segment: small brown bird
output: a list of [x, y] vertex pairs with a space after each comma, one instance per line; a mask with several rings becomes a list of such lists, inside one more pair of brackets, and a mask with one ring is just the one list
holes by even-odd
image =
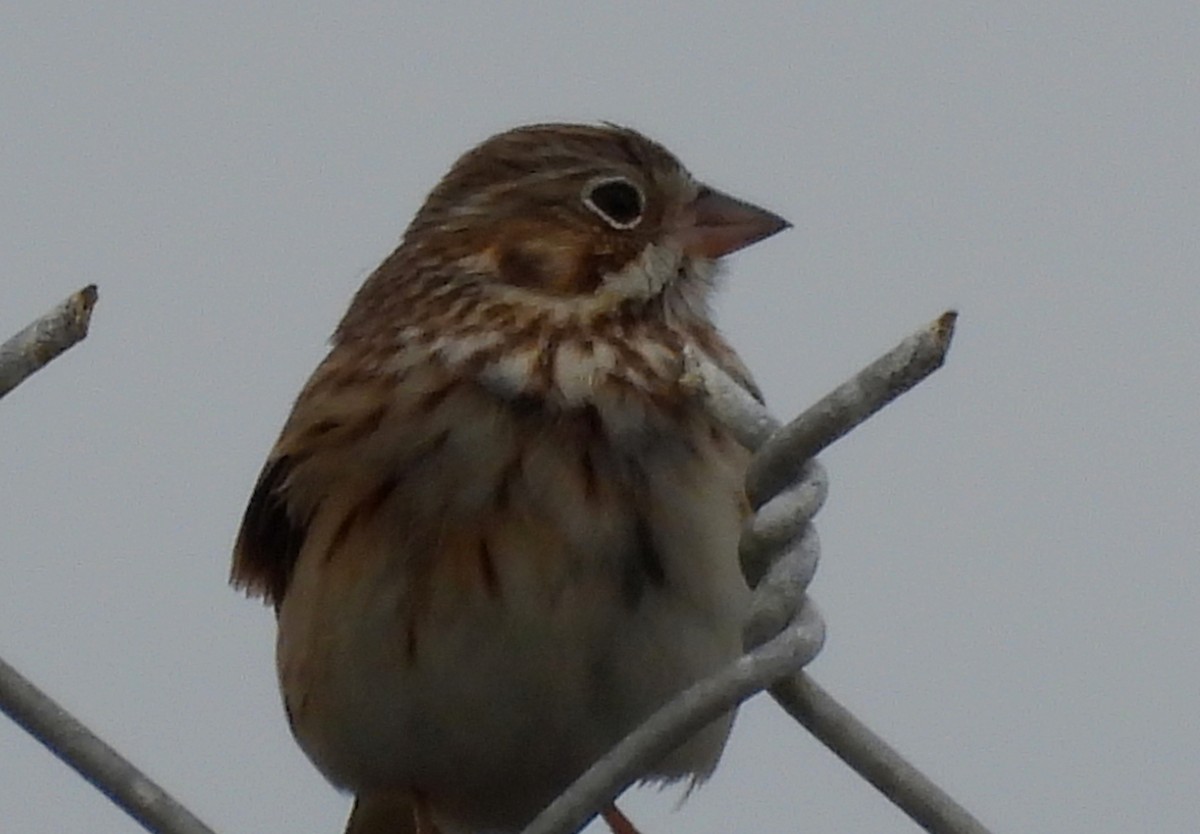
[[[749, 455], [708, 413], [681, 379], [683, 350], [690, 345], [754, 392], [751, 376], [711, 322], [709, 303], [719, 258], [788, 227], [778, 216], [704, 186], [658, 143], [622, 127], [546, 124], [499, 133], [462, 157], [431, 193], [396, 249], [361, 287], [333, 337], [331, 350], [302, 391], [253, 491], [235, 548], [233, 584], [274, 604], [278, 618], [277, 666], [288, 721], [303, 751], [333, 784], [357, 794], [349, 832], [516, 832], [607, 750], [675, 694], [738, 656], [749, 592], [737, 566], [736, 544], [747, 506], [741, 486]], [[647, 780], [705, 779], [717, 764], [733, 715], [707, 727], [645, 774]], [[604, 815], [617, 830], [633, 830], [613, 806]]]

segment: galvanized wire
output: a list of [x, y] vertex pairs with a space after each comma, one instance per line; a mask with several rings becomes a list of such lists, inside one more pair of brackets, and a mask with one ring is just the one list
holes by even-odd
[[[746, 481], [755, 512], [743, 533], [739, 548], [743, 571], [755, 591], [745, 635], [747, 653], [720, 673], [691, 687], [660, 710], [580, 778], [526, 828], [524, 834], [567, 834], [577, 830], [664, 754], [724, 712], [765, 687], [807, 729], [928, 831], [937, 834], [988, 834], [981, 824], [800, 671], [821, 649], [826, 631], [822, 617], [805, 592], [819, 562], [819, 544], [811, 521], [826, 497], [827, 477], [814, 455], [942, 365], [952, 332], [955, 314], [948, 313], [889, 352], [786, 426], [781, 427], [761, 405], [701, 356], [688, 356], [688, 379], [713, 413], [750, 448], [759, 450]], [[0, 660], [0, 709], [154, 834], [214, 834], [211, 830], [119, 754], [6, 663]], [[96, 289], [89, 286], [0, 346], [0, 396], [85, 336]]]
[[147, 830], [156, 834], [215, 834], [211, 830], [149, 778], [54, 701], [38, 689], [4, 661], [0, 659], [0, 709], [61, 760], [108, 797]]
[[86, 337], [92, 311], [98, 297], [96, 285], [89, 285], [70, 296], [49, 312], [36, 320], [0, 345], [0, 398], [65, 351]]
[[[750, 641], [765, 639], [787, 620], [788, 606], [802, 596], [816, 566], [818, 546], [811, 521], [824, 499], [827, 481], [814, 456], [942, 366], [957, 317], [951, 311], [912, 335], [786, 425], [767, 432], [771, 420], [765, 409], [713, 366], [694, 361], [694, 371], [711, 397], [712, 408], [727, 425], [744, 427], [746, 439], [758, 450], [747, 477], [748, 494], [757, 509], [739, 543], [743, 570], [756, 591]], [[804, 727], [930, 834], [988, 834], [986, 827], [847, 710], [802, 670], [774, 681], [769, 690], [777, 702]]]

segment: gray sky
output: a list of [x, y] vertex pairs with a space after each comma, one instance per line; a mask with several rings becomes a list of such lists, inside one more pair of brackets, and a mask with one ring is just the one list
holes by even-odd
[[[527, 121], [608, 119], [636, 126], [677, 152], [700, 178], [787, 215], [796, 229], [733, 258], [719, 316], [781, 417], [792, 415], [906, 334], [952, 305], [963, 315], [947, 368], [824, 455], [833, 489], [818, 522], [825, 554], [813, 588], [831, 632], [813, 675], [997, 831], [1193, 831], [1200, 812], [1200, 614], [1197, 416], [1200, 412], [1200, 4], [1188, 3], [621, 3], [510, 9], [482, 2], [408, 11], [391, 4], [8, 3], [0, 12], [0, 334], [7, 335], [88, 281], [102, 293], [89, 339], [0, 404], [0, 652], [169, 788], [219, 832], [339, 832], [347, 804], [310, 767], [289, 738], [274, 689], [272, 615], [225, 587], [229, 548], [252, 482], [293, 398], [356, 286], [392, 247], [419, 202], [457, 154], [492, 132]], [[744, 709], [718, 775], [675, 813], [679, 791], [637, 793], [622, 804], [647, 833], [916, 831], [903, 817], [764, 698]], [[9, 723], [0, 719], [0, 819], [11, 832], [133, 832], [137, 827]]]

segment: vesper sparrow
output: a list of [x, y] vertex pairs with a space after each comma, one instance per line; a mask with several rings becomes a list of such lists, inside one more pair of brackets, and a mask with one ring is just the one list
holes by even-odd
[[[350, 832], [517, 831], [579, 774], [674, 694], [738, 656], [749, 593], [737, 566], [736, 543], [747, 508], [741, 485], [749, 454], [709, 416], [680, 378], [683, 348], [690, 344], [754, 392], [750, 374], [711, 322], [709, 303], [719, 258], [788, 227], [780, 217], [698, 183], [665, 148], [629, 128], [548, 123], [502, 132], [463, 156], [433, 190], [396, 249], [361, 287], [333, 337], [331, 350], [303, 389], [253, 491], [235, 547], [232, 582], [275, 605], [278, 617], [277, 665], [287, 717], [302, 750], [332, 783], [357, 794]], [[703, 779], [714, 769], [730, 729], [732, 714], [698, 734], [644, 775], [650, 780]], [[617, 828], [629, 825], [611, 806], [604, 815]]]

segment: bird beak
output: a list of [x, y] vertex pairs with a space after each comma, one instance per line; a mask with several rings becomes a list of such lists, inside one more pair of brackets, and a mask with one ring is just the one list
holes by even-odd
[[685, 209], [677, 235], [684, 252], [690, 256], [716, 259], [750, 245], [791, 227], [790, 223], [772, 212], [707, 187], [701, 187], [700, 193]]

